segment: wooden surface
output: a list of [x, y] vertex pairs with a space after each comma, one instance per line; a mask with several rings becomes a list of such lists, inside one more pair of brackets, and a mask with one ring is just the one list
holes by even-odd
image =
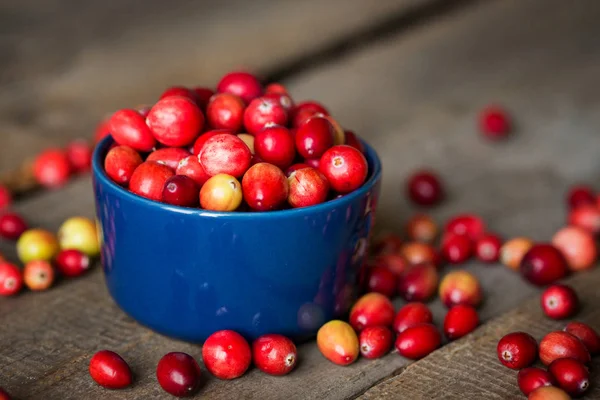
[[[402, 183], [409, 172], [424, 165], [439, 171], [447, 185], [449, 200], [432, 214], [440, 221], [455, 212], [470, 211], [482, 214], [491, 229], [506, 236], [523, 235], [546, 241], [564, 222], [563, 192], [572, 181], [594, 181], [600, 166], [596, 156], [600, 143], [596, 137], [600, 119], [597, 39], [599, 33], [600, 2], [581, 0], [564, 8], [561, 0], [504, 0], [483, 2], [447, 14], [319, 68], [295, 75], [285, 81], [296, 99], [315, 98], [323, 101], [342, 123], [367, 139], [380, 152], [384, 165], [384, 192], [378, 215], [378, 228], [399, 230], [413, 209], [405, 203]], [[208, 398], [341, 399], [357, 397], [440, 398], [507, 398], [517, 396], [514, 374], [499, 365], [490, 349], [504, 332], [513, 329], [530, 329], [538, 337], [560, 325], [545, 320], [536, 305], [538, 291], [502, 266], [482, 266], [474, 262], [466, 267], [480, 277], [487, 297], [480, 314], [485, 322], [518, 306], [515, 310], [489, 322], [469, 337], [448, 346], [409, 367], [407, 361], [394, 353], [375, 361], [360, 360], [348, 368], [333, 366], [320, 355], [313, 342], [300, 346], [301, 363], [293, 374], [284, 378], [271, 378], [254, 370], [234, 382], [222, 382], [209, 376], [200, 395]], [[0, 301], [0, 384], [22, 399], [63, 399], [102, 398], [107, 393], [91, 382], [85, 370], [90, 357], [98, 349], [109, 346], [127, 358], [138, 375], [134, 388], [109, 394], [114, 399], [166, 398], [154, 380], [154, 368], [159, 357], [168, 351], [184, 350], [200, 359], [199, 347], [168, 340], [137, 325], [114, 306], [103, 285], [98, 268], [84, 279], [61, 283], [49, 292]], [[16, 205], [34, 224], [55, 230], [65, 218], [78, 214], [93, 216], [93, 202], [89, 179], [83, 177], [60, 191], [40, 194]], [[490, 144], [480, 139], [474, 125], [477, 111], [490, 102], [504, 103], [514, 115], [518, 126], [514, 137], [505, 143]], [[573, 278], [587, 305], [598, 301], [599, 271]], [[579, 317], [600, 329], [600, 316], [590, 305]], [[431, 303], [438, 325], [445, 311], [437, 301]], [[110, 84], [96, 104], [105, 104], [102, 96], [113, 96]], [[1, 243], [0, 250], [14, 255], [11, 244]]]

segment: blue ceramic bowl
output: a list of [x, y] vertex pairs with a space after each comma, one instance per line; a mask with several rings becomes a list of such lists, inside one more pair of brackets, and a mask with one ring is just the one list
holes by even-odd
[[102, 246], [102, 261], [108, 290], [118, 305], [138, 322], [164, 335], [193, 342], [201, 342], [218, 329], [233, 329], [252, 339], [266, 333], [278, 333], [299, 339], [314, 335], [323, 322], [346, 313], [355, 296], [358, 276], [364, 260], [381, 184], [381, 165], [375, 151], [366, 144], [366, 151], [370, 172], [367, 182], [359, 189], [341, 198], [311, 207], [269, 212], [216, 212], [172, 206], [148, 200], [133, 194], [112, 182], [104, 172], [103, 161], [112, 141], [109, 136], [97, 146], [93, 158], [93, 180]]

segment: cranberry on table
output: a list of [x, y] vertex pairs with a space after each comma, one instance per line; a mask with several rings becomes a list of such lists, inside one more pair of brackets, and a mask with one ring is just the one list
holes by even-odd
[[215, 129], [203, 133], [195, 140], [192, 151], [194, 155], [199, 155], [207, 140], [216, 135], [223, 134], [234, 134], [232, 130], [226, 129]]
[[437, 267], [441, 266], [439, 256], [435, 248], [430, 244], [418, 242], [407, 242], [400, 247], [400, 253], [406, 260], [409, 264], [414, 265], [429, 263]]
[[196, 102], [200, 108], [203, 112], [206, 110], [208, 103], [210, 99], [214, 94], [214, 91], [211, 89], [203, 87], [197, 87], [193, 89], [193, 90], [196, 96]]
[[12, 195], [9, 189], [5, 186], [1, 184], [0, 185], [0, 210], [4, 209], [12, 204]]
[[165, 165], [152, 161], [146, 161], [138, 166], [132, 175], [129, 185], [130, 190], [134, 193], [140, 196], [156, 201], [162, 201], [162, 191], [167, 180], [174, 175], [174, 171]]
[[10, 263], [6, 262], [0, 262], [0, 296], [11, 296], [16, 294], [22, 289], [24, 281], [20, 269], [16, 266]]
[[513, 270], [517, 270], [518, 272], [522, 260], [524, 256], [534, 244], [533, 240], [523, 237], [518, 237], [509, 240], [502, 245], [500, 249], [500, 260], [502, 264], [508, 267]]
[[361, 331], [359, 335], [359, 340], [360, 352], [362, 356], [368, 359], [374, 359], [382, 357], [388, 353], [393, 343], [393, 335], [390, 329], [384, 326], [374, 326], [372, 327], [368, 327]]
[[460, 304], [470, 305], [476, 307], [482, 302], [482, 290], [479, 282], [477, 278], [469, 272], [462, 270], [449, 272], [442, 280], [439, 287], [439, 295], [443, 303], [448, 307]]
[[233, 176], [225, 174], [217, 174], [207, 180], [200, 190], [199, 195], [199, 201], [201, 208], [214, 211], [235, 211], [240, 205], [242, 201], [242, 187], [239, 181]]
[[523, 332], [513, 332], [502, 337], [498, 343], [497, 348], [497, 354], [500, 362], [505, 366], [512, 369], [521, 369], [529, 366], [537, 359], [538, 351], [538, 346], [536, 341], [530, 334]]
[[579, 300], [577, 294], [570, 286], [560, 284], [556, 284], [547, 288], [541, 295], [541, 303], [544, 313], [549, 317], [553, 319], [563, 319], [571, 317], [577, 312], [579, 305]]
[[349, 320], [350, 325], [356, 330], [359, 331], [370, 326], [391, 326], [393, 322], [395, 314], [394, 306], [389, 298], [379, 293], [368, 293], [359, 298], [350, 311]]
[[431, 324], [421, 324], [408, 328], [397, 335], [395, 346], [399, 354], [404, 357], [415, 360], [423, 358], [435, 350], [440, 346], [442, 339], [441, 335], [437, 328]]
[[433, 315], [430, 309], [424, 303], [416, 302], [410, 302], [401, 307], [394, 319], [393, 324], [393, 328], [396, 333], [400, 333], [409, 328], [421, 324], [433, 323]]
[[598, 250], [594, 236], [589, 232], [580, 227], [570, 226], [561, 229], [552, 237], [552, 244], [559, 249], [566, 258], [569, 269], [573, 271], [585, 270], [593, 267], [598, 255]]
[[186, 176], [192, 179], [196, 183], [198, 187], [202, 187], [205, 183], [211, 176], [206, 172], [200, 163], [196, 155], [191, 155], [181, 160], [178, 165], [176, 171], [176, 175]]
[[201, 370], [196, 360], [191, 356], [185, 353], [179, 352], [172, 352], [163, 356], [157, 364], [156, 373], [157, 380], [164, 391], [174, 396], [181, 397], [188, 397], [193, 395], [200, 389], [201, 383]]
[[16, 245], [17, 249], [17, 255], [22, 263], [28, 263], [29, 261], [40, 260], [50, 260], [59, 252], [59, 243], [55, 235], [48, 231], [41, 229], [29, 229], [22, 234], [19, 238]]
[[213, 96], [209, 101], [206, 111], [206, 116], [209, 126], [215, 129], [227, 129], [237, 133], [243, 127], [243, 118], [245, 107], [243, 100], [239, 97], [230, 93], [221, 93]]
[[204, 363], [209, 372], [220, 379], [228, 380], [237, 378], [243, 375], [250, 365], [252, 353], [248, 342], [237, 332], [230, 330], [221, 330], [208, 337], [202, 348], [202, 355]]
[[129, 366], [123, 358], [113, 351], [107, 350], [101, 350], [94, 354], [90, 361], [89, 368], [90, 375], [97, 384], [108, 389], [121, 389], [132, 385], [133, 377]]
[[380, 266], [375, 266], [370, 268], [367, 274], [366, 287], [367, 291], [380, 293], [390, 298], [393, 297], [396, 292], [397, 278], [395, 274], [387, 268]]
[[286, 109], [276, 100], [270, 98], [260, 97], [251, 101], [244, 112], [244, 125], [248, 133], [255, 135], [266, 127], [273, 125], [279, 125], [283, 126], [287, 125], [288, 117]]
[[587, 391], [590, 385], [589, 378], [589, 372], [586, 366], [579, 361], [571, 358], [556, 359], [549, 365], [548, 370], [555, 379], [560, 387], [572, 396], [578, 397]]
[[191, 155], [191, 153], [187, 150], [182, 148], [172, 147], [167, 147], [156, 150], [149, 154], [145, 161], [155, 161], [159, 163], [167, 166], [175, 171], [177, 168], [181, 160]]
[[578, 338], [571, 334], [563, 331], [549, 332], [540, 342], [539, 349], [539, 359], [546, 365], [550, 365], [554, 360], [562, 358], [573, 358], [578, 360], [585, 364], [589, 363], [591, 359], [590, 354], [585, 346]]
[[262, 95], [264, 91], [262, 85], [257, 77], [247, 72], [239, 71], [241, 72], [232, 72], [227, 74], [221, 79], [217, 85], [217, 92], [222, 93], [230, 93], [239, 96], [247, 105], [254, 99]]
[[126, 186], [128, 185], [134, 172], [143, 161], [139, 153], [131, 147], [125, 146], [115, 146], [107, 154], [104, 161], [104, 169], [109, 178], [118, 184]]
[[66, 150], [66, 154], [68, 159], [71, 166], [72, 171], [79, 173], [88, 171], [91, 169], [92, 155], [92, 149], [89, 143], [82, 139], [77, 139], [72, 141], [67, 145]]
[[417, 214], [410, 218], [406, 225], [406, 231], [407, 235], [411, 240], [421, 242], [430, 243], [434, 241], [437, 236], [438, 232], [438, 227], [433, 218], [427, 215], [421, 214]]
[[199, 204], [199, 187], [193, 179], [183, 175], [176, 175], [169, 178], [165, 183], [162, 194], [162, 201], [169, 204], [185, 207], [193, 207]]
[[444, 230], [447, 233], [452, 233], [458, 235], [465, 235], [474, 242], [481, 238], [485, 232], [485, 224], [479, 216], [472, 214], [459, 214], [450, 219], [446, 224]]
[[345, 130], [344, 134], [345, 134], [345, 144], [355, 148], [361, 152], [363, 153], [365, 152], [365, 148], [363, 144], [358, 138], [356, 134], [352, 131], [348, 130]]
[[288, 203], [295, 208], [311, 206], [325, 202], [329, 192], [329, 184], [326, 177], [322, 173], [316, 169], [309, 167], [293, 172], [288, 178], [289, 193], [288, 196]]
[[450, 233], [446, 233], [442, 241], [442, 247], [441, 252], [445, 260], [452, 264], [458, 264], [466, 262], [471, 257], [473, 250], [472, 242], [468, 236]]
[[567, 262], [564, 256], [557, 248], [550, 244], [536, 244], [530, 248], [528, 252], [523, 257], [521, 261], [520, 268], [521, 274], [532, 284], [540, 286], [550, 284], [566, 276], [568, 272]]
[[192, 90], [188, 88], [181, 86], [173, 86], [168, 88], [163, 92], [159, 98], [159, 100], [169, 97], [173, 96], [184, 97], [195, 102], [197, 101], [197, 97], [196, 93]]
[[570, 209], [578, 208], [579, 206], [586, 205], [596, 205], [596, 196], [594, 190], [590, 187], [586, 185], [575, 185], [569, 189], [566, 200], [567, 204]]
[[231, 134], [224, 133], [215, 135], [208, 139], [202, 148], [198, 156], [200, 162], [205, 171], [212, 176], [218, 174], [226, 174], [231, 175], [237, 178], [241, 177], [249, 168], [252, 155], [247, 145], [241, 139], [236, 136]]
[[294, 141], [288, 129], [282, 126], [271, 126], [264, 129], [256, 134], [254, 140], [254, 149], [256, 154], [264, 161], [272, 164], [284, 170], [292, 164], [296, 155], [294, 145]]
[[557, 387], [551, 386], [544, 386], [536, 389], [528, 395], [528, 400], [571, 400], [571, 397], [563, 390]]
[[303, 124], [298, 127], [295, 136], [295, 144], [299, 154], [304, 158], [320, 158], [326, 150], [333, 146], [334, 142], [334, 129], [331, 123], [324, 117], [315, 116], [309, 119]]
[[63, 276], [70, 277], [76, 277], [81, 275], [89, 269], [90, 265], [90, 258], [84, 253], [76, 249], [69, 249], [65, 250], [61, 250], [56, 257], [55, 263], [58, 270]]
[[409, 267], [407, 271], [398, 278], [398, 292], [401, 297], [407, 301], [426, 301], [432, 298], [436, 291], [439, 281], [439, 276], [436, 268], [431, 264], [426, 263]]
[[475, 330], [479, 324], [479, 319], [477, 311], [474, 307], [466, 305], [457, 305], [450, 308], [445, 317], [443, 327], [446, 337], [450, 340], [455, 340], [468, 334]]
[[288, 180], [280, 169], [272, 164], [261, 162], [250, 167], [242, 179], [242, 191], [245, 202], [253, 209], [259, 211], [267, 211], [275, 209], [284, 203], [288, 197], [289, 191], [289, 187]]
[[382, 254], [376, 257], [373, 262], [374, 266], [386, 268], [399, 278], [410, 266], [404, 257], [398, 254], [391, 254]]
[[600, 336], [593, 328], [586, 324], [581, 322], [573, 321], [568, 323], [564, 329], [564, 331], [571, 334], [579, 339], [584, 345], [588, 351], [592, 356], [597, 355], [600, 351]]
[[407, 190], [409, 198], [414, 204], [422, 206], [432, 206], [437, 204], [444, 198], [444, 190], [441, 182], [437, 175], [430, 171], [418, 171], [409, 177], [407, 184]]
[[34, 260], [25, 264], [23, 271], [24, 284], [32, 291], [42, 291], [48, 289], [53, 284], [55, 276], [53, 268], [49, 261], [41, 260]]
[[358, 358], [359, 352], [359, 341], [356, 333], [352, 327], [346, 322], [339, 320], [332, 320], [321, 326], [317, 333], [317, 344], [318, 348], [324, 357], [333, 363], [344, 366], [351, 364]]
[[156, 140], [146, 122], [146, 118], [141, 115], [136, 110], [128, 109], [123, 109], [116, 112], [110, 117], [109, 124], [109, 130], [112, 137], [117, 144], [128, 146], [138, 151], [145, 152], [151, 151], [156, 146]]
[[285, 175], [289, 178], [291, 174], [295, 171], [305, 168], [313, 168], [307, 164], [303, 163], [297, 163], [292, 165], [285, 170]]
[[319, 165], [319, 170], [325, 175], [334, 191], [341, 193], [348, 193], [360, 188], [365, 181], [368, 173], [368, 164], [363, 154], [355, 148], [345, 145], [337, 145], [330, 148], [322, 155]]
[[70, 177], [72, 172], [70, 163], [66, 153], [63, 150], [51, 148], [44, 151], [39, 154], [34, 161], [33, 168], [33, 174], [37, 182], [44, 187], [53, 188], [58, 188], [66, 184]]
[[510, 133], [511, 125], [507, 112], [503, 109], [497, 106], [487, 106], [481, 113], [479, 117], [479, 129], [488, 139], [495, 140], [506, 138], [505, 137]]
[[19, 214], [12, 212], [8, 212], [0, 214], [0, 237], [10, 240], [16, 240], [28, 229], [27, 224], [23, 218]]
[[255, 340], [252, 344], [252, 358], [255, 366], [262, 371], [270, 375], [280, 376], [285, 375], [293, 370], [297, 362], [297, 350], [295, 344], [288, 338], [282, 335], [276, 334], [266, 334]]
[[187, 98], [178, 96], [171, 96], [159, 100], [151, 109], [146, 119], [147, 124], [157, 141], [167, 146], [176, 147], [182, 147], [191, 144], [201, 132], [204, 125], [204, 116], [202, 112], [195, 102]]
[[540, 368], [536, 367], [529, 367], [520, 370], [517, 376], [518, 385], [522, 393], [527, 396], [536, 389], [540, 387], [548, 386], [552, 386], [556, 384], [554, 377], [548, 372]]
[[502, 239], [498, 235], [491, 233], [485, 233], [482, 237], [477, 240], [475, 246], [475, 254], [478, 259], [483, 262], [491, 263], [499, 261], [502, 244]]
[[96, 257], [100, 252], [100, 245], [98, 237], [98, 232], [95, 221], [84, 217], [71, 217], [60, 225], [57, 235], [61, 249], [77, 249], [85, 253], [90, 257]]
[[571, 225], [580, 227], [595, 235], [600, 234], [600, 207], [593, 205], [582, 205], [570, 211], [568, 217], [568, 224]]
[[329, 111], [321, 104], [315, 101], [306, 101], [297, 104], [290, 112], [291, 127], [298, 127], [303, 124], [309, 119], [318, 114], [325, 115], [325, 116], [329, 115]]

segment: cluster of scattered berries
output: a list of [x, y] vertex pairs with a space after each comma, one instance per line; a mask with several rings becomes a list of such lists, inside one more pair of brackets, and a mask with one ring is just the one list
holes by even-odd
[[88, 172], [91, 168], [92, 152], [93, 150], [91, 144], [82, 139], [76, 139], [69, 143], [65, 149], [55, 148], [48, 148], [37, 155], [33, 164], [33, 175], [38, 184], [44, 187], [54, 189], [64, 186], [73, 175]]

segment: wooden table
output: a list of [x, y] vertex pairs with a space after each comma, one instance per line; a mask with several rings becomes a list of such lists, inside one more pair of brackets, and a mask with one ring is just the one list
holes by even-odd
[[[399, 230], [414, 210], [405, 200], [402, 184], [411, 170], [425, 166], [438, 170], [448, 187], [449, 200], [431, 213], [439, 222], [456, 212], [471, 211], [483, 216], [491, 229], [507, 237], [522, 235], [546, 242], [565, 221], [564, 193], [572, 182], [595, 182], [599, 172], [600, 80], [600, 3], [595, 0], [579, 0], [566, 5], [563, 0], [415, 1], [369, 0], [220, 2], [184, 1], [115, 1], [111, 7], [56, 0], [42, 3], [22, 0], [1, 15], [10, 31], [0, 37], [7, 50], [0, 77], [5, 88], [0, 94], [0, 172], [9, 175], [39, 150], [50, 145], [62, 145], [74, 137], [89, 137], [98, 119], [107, 111], [152, 100], [170, 84], [213, 84], [223, 70], [245, 66], [286, 83], [295, 99], [315, 98], [325, 103], [341, 122], [368, 140], [379, 152], [384, 165], [383, 195], [378, 214], [378, 230]], [[0, 384], [20, 399], [169, 399], [155, 382], [154, 369], [159, 358], [168, 351], [186, 351], [200, 359], [200, 347], [157, 336], [125, 316], [108, 297], [99, 267], [84, 278], [60, 283], [50, 291], [0, 300]], [[347, 399], [351, 398], [462, 399], [494, 399], [519, 398], [515, 372], [499, 365], [494, 348], [500, 336], [514, 330], [530, 331], [537, 339], [565, 324], [544, 318], [539, 306], [539, 292], [503, 266], [471, 262], [465, 267], [480, 278], [487, 298], [480, 312], [484, 324], [473, 333], [412, 364], [394, 352], [376, 361], [361, 360], [348, 367], [337, 367], [323, 359], [313, 342], [299, 346], [301, 362], [295, 372], [284, 378], [270, 377], [254, 369], [238, 380], [225, 383], [209, 376], [198, 398], [225, 399]], [[39, 191], [23, 197], [15, 206], [36, 226], [55, 230], [67, 216], [95, 214], [89, 177], [81, 177], [59, 191]], [[107, 347], [125, 355], [136, 373], [136, 385], [124, 391], [108, 392], [95, 385], [87, 374], [87, 363], [95, 350]], [[481, 139], [475, 128], [477, 112], [488, 103], [505, 104], [516, 120], [515, 136], [504, 143], [492, 144]], [[600, 330], [600, 270], [596, 269], [567, 279], [580, 293], [584, 306], [577, 318]], [[600, 398], [598, 368], [592, 370], [594, 385], [585, 398]], [[431, 303], [438, 325], [446, 312], [438, 300]], [[1, 242], [0, 251], [14, 258], [14, 244]]]

